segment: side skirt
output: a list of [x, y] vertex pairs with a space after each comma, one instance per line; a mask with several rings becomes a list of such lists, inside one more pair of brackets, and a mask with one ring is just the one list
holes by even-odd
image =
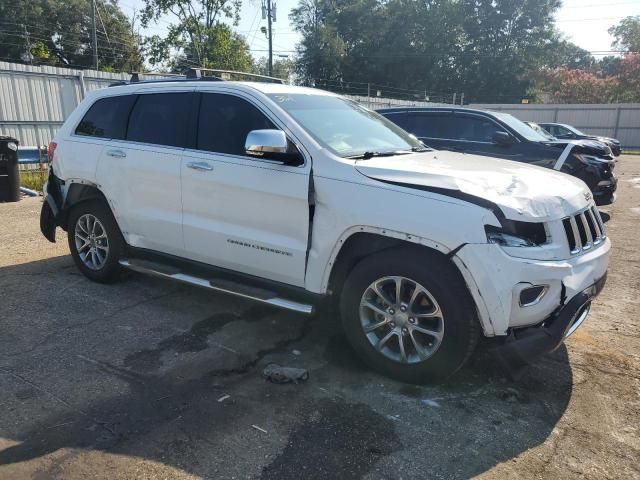
[[234, 295], [273, 306], [307, 315], [313, 314], [315, 310], [314, 305], [325, 297], [310, 293], [298, 288], [284, 285], [279, 289], [277, 283], [240, 274], [236, 272], [229, 272], [213, 267], [171, 257], [164, 259], [164, 255], [145, 252], [145, 259], [134, 255], [119, 261], [120, 265], [131, 270], [163, 278], [169, 279], [223, 293]]

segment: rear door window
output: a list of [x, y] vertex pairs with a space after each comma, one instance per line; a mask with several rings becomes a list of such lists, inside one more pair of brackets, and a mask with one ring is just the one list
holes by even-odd
[[494, 133], [498, 131], [504, 132], [504, 129], [490, 119], [476, 116], [464, 115], [455, 115], [450, 134], [451, 139], [466, 141], [480, 142], [487, 143], [492, 143]]
[[187, 128], [192, 104], [191, 99], [191, 93], [140, 94], [130, 115], [126, 139], [132, 141], [161, 145], [179, 147], [186, 147]]
[[197, 140], [197, 149], [235, 155], [245, 155], [245, 143], [247, 135], [251, 130], [270, 129], [278, 129], [262, 112], [249, 102], [236, 96], [224, 94], [203, 93], [201, 99]]
[[452, 114], [448, 112], [438, 113], [426, 113], [415, 113], [411, 115], [411, 133], [420, 138], [446, 139], [451, 138], [449, 132], [452, 118]]
[[75, 130], [76, 135], [113, 139], [124, 139], [125, 137], [127, 122], [132, 106], [136, 98], [136, 95], [124, 95], [99, 99], [91, 106]]

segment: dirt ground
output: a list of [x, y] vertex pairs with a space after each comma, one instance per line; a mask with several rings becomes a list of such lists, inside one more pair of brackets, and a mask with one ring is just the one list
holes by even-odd
[[[612, 216], [607, 226], [614, 245], [608, 283], [585, 324], [558, 350], [527, 369], [522, 379], [514, 382], [503, 377], [491, 352], [481, 348], [463, 371], [445, 384], [419, 387], [397, 383], [368, 371], [352, 354], [333, 315], [326, 312], [308, 318], [162, 280], [129, 273], [123, 282], [108, 286], [91, 283], [76, 271], [60, 231], [58, 244], [49, 244], [39, 233], [38, 220], [41, 198], [27, 198], [16, 204], [0, 205], [0, 479], [129, 479], [209, 479], [434, 478], [640, 478], [640, 157], [626, 156], [618, 162], [619, 196], [616, 205], [604, 209]], [[310, 381], [296, 385], [277, 385], [266, 382], [260, 372], [270, 362], [309, 369]]]

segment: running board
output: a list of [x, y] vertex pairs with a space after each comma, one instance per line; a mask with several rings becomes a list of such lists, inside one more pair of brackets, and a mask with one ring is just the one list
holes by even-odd
[[134, 271], [159, 277], [174, 280], [219, 292], [234, 295], [251, 300], [267, 304], [275, 307], [300, 313], [310, 315], [314, 313], [314, 309], [312, 305], [302, 303], [279, 297], [275, 293], [265, 289], [258, 288], [227, 280], [219, 279], [207, 279], [183, 273], [177, 269], [152, 262], [123, 259], [118, 262], [121, 266]]

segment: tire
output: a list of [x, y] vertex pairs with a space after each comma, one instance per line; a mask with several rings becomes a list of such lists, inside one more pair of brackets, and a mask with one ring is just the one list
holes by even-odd
[[[356, 265], [347, 278], [340, 299], [340, 308], [344, 331], [352, 346], [363, 360], [375, 370], [394, 379], [405, 382], [421, 384], [443, 379], [452, 375], [461, 368], [473, 352], [478, 341], [480, 329], [473, 301], [462, 278], [448, 260], [435, 252], [427, 252], [419, 248], [399, 248], [385, 251], [366, 258]], [[399, 313], [394, 291], [399, 276], [401, 280], [401, 305], [405, 310]], [[409, 301], [416, 289], [420, 292], [410, 308]], [[378, 310], [360, 304], [366, 299], [367, 305], [374, 304]], [[375, 347], [387, 336], [381, 350]], [[400, 346], [400, 337], [404, 343], [404, 359]], [[365, 327], [373, 327], [373, 332], [365, 333]], [[434, 332], [434, 337], [417, 328]], [[388, 312], [392, 302], [394, 316]], [[381, 297], [371, 286], [375, 283]]]
[[[124, 250], [124, 240], [110, 209], [104, 201], [94, 200], [78, 204], [70, 211], [67, 230], [69, 247], [74, 261], [79, 270], [90, 280], [101, 283], [111, 283], [117, 280], [121, 270], [119, 261]], [[93, 242], [85, 248], [79, 243], [86, 244], [83, 238]], [[94, 239], [90, 236], [93, 231]], [[96, 218], [97, 222], [91, 221]], [[76, 233], [80, 234], [77, 238]]]

